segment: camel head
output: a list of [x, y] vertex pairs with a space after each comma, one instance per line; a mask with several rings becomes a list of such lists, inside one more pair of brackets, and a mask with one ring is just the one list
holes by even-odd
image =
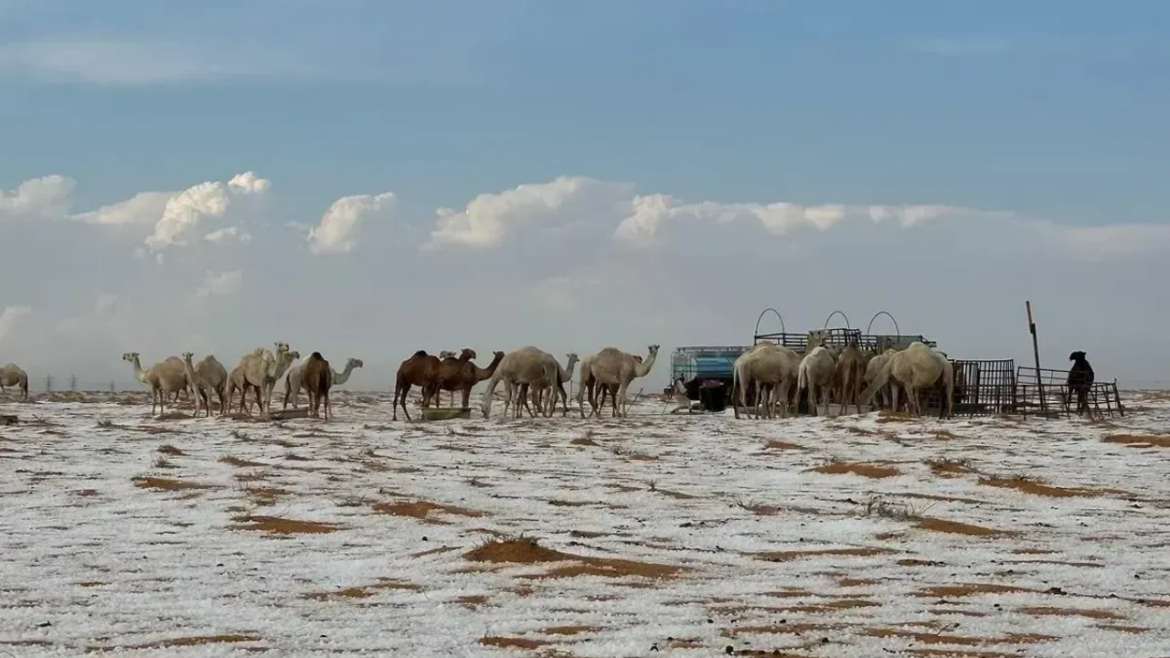
[[191, 363], [193, 356], [193, 352], [182, 352], [181, 356], [185, 363]]
[[1075, 351], [1069, 354], [1069, 361], [1076, 361], [1085, 360], [1087, 354], [1083, 351]]
[[133, 363], [139, 358], [139, 353], [135, 352], [130, 352], [122, 354], [122, 360]]
[[459, 359], [463, 361], [467, 361], [472, 360], [477, 358], [477, 354], [473, 349], [464, 347], [460, 352]]
[[648, 346], [648, 352], [651, 358], [655, 358], [659, 350], [660, 346], [656, 344]]
[[346, 368], [361, 368], [365, 365], [361, 359], [353, 358], [347, 359]]

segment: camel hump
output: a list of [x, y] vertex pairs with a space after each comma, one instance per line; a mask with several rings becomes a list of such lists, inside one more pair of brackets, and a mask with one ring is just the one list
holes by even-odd
[[414, 353], [413, 357], [424, 357], [428, 356], [427, 352], [424, 350], [419, 350]]

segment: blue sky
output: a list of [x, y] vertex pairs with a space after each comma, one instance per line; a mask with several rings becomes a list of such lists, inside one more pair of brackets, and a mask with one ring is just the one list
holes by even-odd
[[[0, 191], [52, 173], [73, 179], [67, 211], [76, 214], [152, 191], [175, 192], [250, 171], [272, 183], [249, 218], [256, 238], [238, 250], [186, 249], [169, 259], [135, 258], [130, 228], [92, 231], [0, 223], [10, 249], [31, 260], [32, 244], [77, 242], [85, 255], [57, 265], [87, 264], [95, 274], [82, 284], [42, 280], [37, 290], [55, 300], [23, 299], [6, 274], [0, 304], [32, 307], [21, 325], [54, 327], [102, 299], [134, 300], [134, 314], [160, 307], [175, 285], [194, 289], [207, 272], [241, 272], [239, 289], [201, 310], [179, 323], [191, 332], [186, 342], [228, 353], [274, 340], [256, 308], [264, 286], [288, 281], [375, 293], [388, 304], [426, 307], [433, 295], [414, 290], [398, 301], [382, 283], [398, 275], [442, 283], [452, 270], [501, 287], [611, 277], [635, 278], [658, 303], [647, 326], [592, 324], [621, 305], [560, 307], [564, 323], [525, 324], [540, 307], [487, 305], [484, 291], [460, 280], [445, 285], [500, 316], [496, 338], [587, 351], [613, 342], [633, 351], [650, 342], [725, 342], [747, 331], [762, 307], [780, 304], [797, 325], [819, 326], [825, 313], [845, 304], [863, 321], [882, 307], [897, 306], [900, 323], [936, 328], [937, 340], [984, 354], [1000, 349], [977, 324], [995, 324], [995, 340], [1017, 340], [1021, 295], [1004, 267], [965, 305], [950, 300], [947, 322], [893, 291], [831, 294], [890, 262], [915, 263], [922, 251], [874, 259], [807, 298], [756, 291], [731, 299], [689, 300], [668, 290], [693, 274], [682, 262], [699, 257], [729, 273], [759, 249], [759, 273], [808, 283], [796, 264], [803, 240], [830, 253], [867, 249], [856, 231], [832, 245], [807, 232], [762, 246], [755, 231], [713, 238], [688, 227], [641, 260], [594, 245], [561, 259], [540, 236], [456, 255], [421, 251], [440, 207], [463, 209], [474, 197], [574, 176], [631, 185], [636, 195], [668, 194], [681, 203], [843, 205], [939, 205], [1075, 227], [1142, 225], [1133, 249], [1090, 267], [1052, 255], [1030, 291], [1052, 322], [1081, 316], [1060, 267], [1104, 292], [1167, 273], [1158, 262], [1166, 221], [1170, 94], [1162, 80], [1170, 59], [1170, 5], [1152, 2], [1063, 2], [661, 1], [618, 2], [277, 0], [109, 3], [0, 0]], [[314, 226], [338, 197], [394, 192], [396, 203], [342, 256], [312, 258], [292, 223]], [[388, 320], [354, 294], [329, 301], [358, 327], [304, 333], [335, 351], [355, 343], [391, 366], [432, 333], [372, 327]], [[1158, 379], [1166, 366], [1122, 350], [1108, 338], [1113, 317], [1054, 338], [1054, 364], [1076, 346], [1117, 362], [1118, 377]], [[1026, 270], [1023, 249], [974, 255], [974, 237], [936, 246], [963, 257], [941, 263], [958, 284], [986, 279], [989, 262]], [[148, 329], [128, 320], [101, 348], [121, 353], [121, 341], [178, 354], [173, 329]], [[1166, 292], [1104, 301], [1101, 312], [1164, 322]], [[578, 222], [558, 215], [568, 204], [543, 213], [540, 226]], [[0, 340], [32, 349], [36, 341], [14, 329]], [[454, 328], [439, 332], [448, 343], [473, 340]], [[1092, 253], [1094, 234], [1081, 234], [1073, 242]], [[596, 198], [581, 221], [602, 221]], [[694, 282], [725, 291], [738, 281]], [[901, 250], [917, 240], [901, 236], [892, 243]], [[152, 216], [128, 223], [149, 228]], [[713, 309], [729, 319], [707, 320]]]

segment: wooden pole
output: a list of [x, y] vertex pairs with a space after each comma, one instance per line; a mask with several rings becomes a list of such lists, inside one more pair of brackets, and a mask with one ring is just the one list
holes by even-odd
[[1033, 317], [1030, 301], [1026, 301], [1026, 307], [1029, 329], [1032, 339], [1037, 380], [1038, 393], [1040, 401], [1041, 413], [1047, 416], [1047, 407], [1045, 398], [1038, 346], [1038, 340], [1036, 326]]

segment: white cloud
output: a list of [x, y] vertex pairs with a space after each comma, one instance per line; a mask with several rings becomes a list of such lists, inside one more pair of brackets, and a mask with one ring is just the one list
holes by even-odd
[[318, 255], [350, 253], [356, 245], [357, 229], [364, 219], [375, 214], [392, 210], [397, 199], [393, 193], [387, 192], [376, 195], [358, 195], [343, 197], [335, 201], [325, 213], [318, 226], [310, 229], [307, 238], [311, 252]]
[[73, 219], [87, 223], [111, 226], [120, 226], [156, 223], [165, 210], [168, 202], [179, 193], [173, 192], [141, 192], [126, 200], [103, 206], [95, 210], [73, 215]]
[[461, 211], [448, 208], [437, 209], [436, 225], [427, 248], [464, 247], [483, 249], [499, 245], [508, 233], [535, 222], [543, 217], [547, 218], [585, 196], [612, 194], [615, 185], [590, 178], [577, 176], [561, 176], [546, 183], [524, 184], [502, 192], [480, 194]]
[[7, 306], [0, 315], [0, 341], [10, 334], [17, 325], [25, 318], [31, 314], [33, 310], [30, 306], [24, 305], [20, 306]]
[[186, 236], [205, 218], [219, 218], [224, 216], [235, 199], [243, 196], [264, 194], [270, 189], [270, 182], [256, 177], [252, 171], [234, 176], [227, 184], [217, 181], [205, 182], [191, 187], [170, 198], [166, 203], [161, 218], [156, 222], [152, 234], [146, 238], [145, 245], [154, 250], [161, 250], [170, 246], [186, 244]]
[[247, 230], [237, 226], [218, 229], [207, 234], [204, 239], [211, 242], [220, 244], [233, 243], [246, 244], [250, 242], [252, 238], [251, 234]]
[[68, 210], [68, 198], [77, 183], [73, 179], [55, 174], [24, 181], [14, 190], [10, 191], [0, 188], [0, 216], [19, 218], [48, 217], [61, 215]]
[[196, 290], [196, 296], [201, 297], [230, 295], [239, 289], [244, 275], [239, 269], [231, 271], [217, 272], [210, 271], [206, 272], [202, 285]]
[[230, 45], [165, 41], [154, 42], [118, 39], [47, 39], [38, 41], [0, 44], [0, 71], [23, 72], [60, 82], [79, 82], [102, 85], [143, 85], [180, 82], [203, 82], [226, 78], [302, 76], [312, 73], [315, 68], [299, 61], [292, 52], [266, 52], [239, 43]]

